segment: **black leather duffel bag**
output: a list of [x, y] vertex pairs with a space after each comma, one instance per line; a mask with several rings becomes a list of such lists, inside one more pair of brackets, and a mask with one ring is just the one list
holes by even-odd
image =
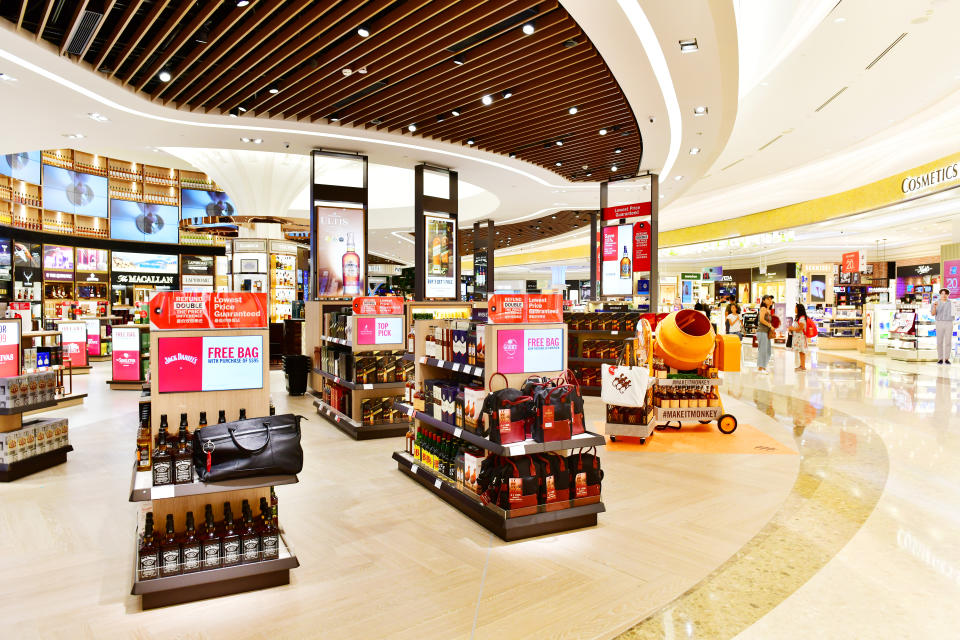
[[245, 477], [283, 475], [295, 475], [303, 469], [303, 454], [300, 442], [301, 436], [300, 421], [304, 417], [294, 414], [284, 414], [206, 426], [195, 431], [193, 446], [195, 467], [201, 481], [213, 482]]

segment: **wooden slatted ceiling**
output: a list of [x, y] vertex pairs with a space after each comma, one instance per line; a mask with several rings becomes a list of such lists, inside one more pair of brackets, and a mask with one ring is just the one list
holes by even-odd
[[[76, 59], [167, 105], [214, 113], [238, 113], [244, 118], [270, 117], [371, 128], [460, 144], [529, 161], [571, 180], [594, 181], [636, 174], [642, 157], [642, 143], [637, 122], [615, 79], [581, 29], [556, 0], [255, 0], [240, 8], [234, 0], [110, 0], [63, 3], [59, 0], [25, 0], [0, 3], [0, 15], [18, 27], [65, 50], [68, 36], [86, 8], [105, 14], [82, 55]], [[537, 27], [530, 36], [521, 30], [528, 21]], [[161, 70], [171, 73], [168, 83], [158, 80]], [[357, 35], [360, 27], [370, 30], [369, 38]], [[494, 98], [490, 106], [481, 103], [484, 94]]]
[[[496, 249], [505, 249], [536, 241], [543, 240], [589, 226], [591, 212], [587, 210], [565, 210], [533, 219], [520, 222], [496, 226]], [[472, 255], [474, 251], [473, 236], [473, 229], [472, 224], [458, 229], [458, 250], [461, 255]], [[481, 234], [486, 234], [486, 227], [481, 227]], [[584, 237], [582, 242], [589, 243], [588, 238]]]

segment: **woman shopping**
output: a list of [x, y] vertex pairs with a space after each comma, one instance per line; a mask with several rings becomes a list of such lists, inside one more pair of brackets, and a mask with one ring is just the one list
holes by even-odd
[[735, 335], [742, 340], [742, 317], [738, 305], [735, 303], [729, 303], [726, 314], [727, 328], [727, 334]]
[[757, 342], [758, 340], [758, 373], [768, 373], [767, 367], [771, 356], [772, 338], [774, 331], [771, 308], [773, 304], [773, 296], [767, 295], [762, 298], [760, 307], [758, 311]]
[[803, 304], [797, 303], [795, 311], [795, 320], [789, 329], [793, 333], [792, 342], [792, 349], [799, 354], [800, 365], [794, 370], [799, 371], [805, 371], [806, 356], [808, 352], [807, 325], [810, 321], [807, 315]]

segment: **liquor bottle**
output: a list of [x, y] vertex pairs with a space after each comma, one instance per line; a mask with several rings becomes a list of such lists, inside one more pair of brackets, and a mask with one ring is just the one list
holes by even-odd
[[277, 528], [279, 527], [278, 522], [278, 498], [275, 491], [275, 488], [271, 486], [270, 491], [270, 501], [272, 520], [273, 526]]
[[441, 249], [440, 260], [440, 273], [445, 274], [449, 274], [450, 258], [450, 239], [446, 233], [447, 227], [444, 225], [442, 226], [443, 232], [440, 238], [441, 242], [440, 245]]
[[194, 516], [192, 511], [188, 511], [186, 515], [186, 529], [180, 540], [182, 560], [182, 571], [186, 573], [198, 571], [202, 569], [201, 560], [201, 544], [196, 534], [195, 527]]
[[199, 427], [196, 428], [201, 429], [207, 426], [207, 421], [206, 412], [201, 410], [200, 414], [198, 426]]
[[440, 235], [437, 231], [435, 224], [432, 224], [433, 230], [430, 252], [431, 260], [431, 273], [436, 274], [442, 274], [441, 258], [442, 244]]
[[181, 413], [179, 429], [182, 430], [187, 429], [188, 436], [190, 433], [188, 423], [188, 413]]
[[265, 498], [260, 499], [261, 520], [259, 528], [260, 540], [261, 556], [263, 560], [269, 560], [279, 558], [279, 531], [273, 521], [269, 506]]
[[179, 433], [176, 450], [173, 456], [174, 484], [185, 484], [193, 482], [193, 471], [192, 448], [188, 441], [187, 435], [186, 414], [183, 415], [179, 429]]
[[161, 575], [165, 577], [168, 576], [180, 574], [180, 546], [174, 528], [174, 517], [171, 513], [166, 515], [166, 533], [161, 539], [160, 543]]
[[148, 419], [142, 419], [137, 434], [137, 471], [148, 471], [151, 467], [151, 436]]
[[173, 483], [173, 461], [168, 446], [166, 438], [166, 430], [162, 428], [158, 434], [158, 442], [152, 456], [153, 485], [158, 486], [167, 485]]
[[238, 420], [242, 421], [247, 419], [246, 410], [245, 408], [241, 408], [239, 411], [239, 415]]
[[221, 562], [221, 544], [219, 535], [214, 520], [212, 506], [208, 503], [205, 507], [205, 519], [204, 528], [199, 537], [202, 555], [202, 565], [204, 569], [207, 569], [219, 567]]
[[221, 530], [222, 556], [222, 562], [223, 566], [229, 566], [241, 563], [241, 547], [240, 536], [235, 527], [233, 516], [229, 502], [224, 502], [224, 519]]
[[242, 563], [258, 562], [260, 558], [260, 533], [254, 523], [252, 511], [247, 504], [243, 515], [244, 519], [243, 524], [240, 530], [240, 536], [242, 552]]
[[221, 424], [226, 423], [225, 410], [220, 410], [218, 414], [218, 424]]
[[159, 549], [154, 534], [154, 525], [151, 512], [146, 521], [142, 540], [139, 549], [139, 559], [138, 563], [139, 575], [139, 580], [153, 579], [159, 577]]
[[353, 232], [347, 232], [347, 250], [342, 257], [342, 271], [343, 295], [350, 296], [360, 295], [361, 291], [360, 257], [355, 251], [355, 242]]

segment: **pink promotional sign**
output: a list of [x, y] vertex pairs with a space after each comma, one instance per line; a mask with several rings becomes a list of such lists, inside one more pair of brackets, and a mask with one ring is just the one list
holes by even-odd
[[404, 340], [402, 333], [403, 317], [357, 317], [357, 332], [355, 343], [359, 345], [383, 345], [402, 344]]
[[613, 261], [618, 259], [618, 227], [615, 225], [602, 228], [602, 261]]
[[141, 381], [140, 342], [140, 330], [135, 327], [114, 327], [112, 331], [113, 350], [112, 357], [112, 379], [116, 381]]
[[192, 337], [166, 338], [158, 340], [158, 389], [160, 393], [171, 392], [182, 392], [197, 391], [202, 389], [202, 367], [201, 360], [203, 353], [203, 337]]
[[497, 333], [497, 371], [503, 373], [526, 373], [563, 371], [563, 329], [513, 329], [511, 330], [502, 330]]
[[0, 323], [0, 377], [8, 377], [20, 375], [20, 320], [12, 322], [4, 322]]
[[944, 272], [944, 282], [943, 287], [950, 291], [949, 296], [950, 299], [960, 299], [960, 260], [947, 260], [943, 262]]

